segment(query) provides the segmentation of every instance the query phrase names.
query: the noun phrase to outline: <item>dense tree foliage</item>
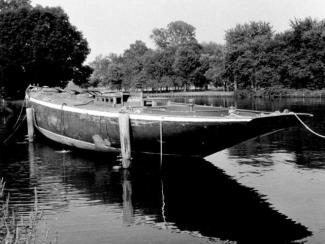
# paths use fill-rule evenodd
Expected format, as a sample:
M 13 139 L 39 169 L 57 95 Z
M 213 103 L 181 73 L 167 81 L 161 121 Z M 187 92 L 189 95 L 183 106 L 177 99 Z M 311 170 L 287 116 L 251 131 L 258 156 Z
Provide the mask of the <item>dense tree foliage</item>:
M 63 86 L 70 80 L 74 79 L 76 83 L 84 83 L 92 71 L 89 66 L 82 65 L 89 52 L 88 44 L 79 31 L 69 23 L 69 18 L 61 8 L 44 8 L 40 6 L 32 7 L 28 0 L 12 0 L 10 1 L 0 0 L 1 11 L 0 12 L 0 86 L 3 86 L 9 94 L 15 95 L 23 92 L 28 84 L 33 83 L 37 83 L 41 85 L 58 86 Z
M 276 53 L 278 57 L 277 64 L 277 73 L 280 75 L 279 80 L 284 86 L 296 88 L 304 88 L 319 89 L 325 87 L 325 21 L 318 22 L 309 18 L 303 20 L 295 20 L 291 22 L 291 30 L 281 34 L 277 35 L 274 39 L 277 49 Z
M 260 22 L 251 22 L 250 24 L 238 25 L 234 28 L 227 31 L 226 34 L 226 54 L 225 61 L 226 75 L 228 78 L 233 80 L 234 89 L 248 87 L 254 89 L 262 86 L 262 84 L 267 85 L 263 79 L 259 74 L 260 71 L 266 61 L 268 56 L 267 52 L 267 48 L 272 37 L 272 28 L 268 23 Z
M 195 28 L 191 25 L 183 21 L 175 21 L 175 22 L 168 23 L 167 28 L 155 28 L 152 33 L 151 37 L 159 48 L 165 48 L 173 46 L 177 46 L 192 43 L 196 43 L 197 41 L 195 35 Z
M 181 78 L 182 82 L 182 86 L 186 88 L 190 85 L 192 84 L 200 86 L 201 80 L 202 78 L 203 80 L 204 70 L 203 72 L 199 69 L 201 68 L 200 57 L 200 53 L 198 48 L 192 45 L 183 45 L 178 48 L 175 54 L 175 59 L 173 64 L 173 68 L 176 75 Z
M 228 83 L 226 79 L 222 79 L 225 72 L 225 47 L 222 45 L 211 42 L 209 43 L 202 43 L 202 45 L 201 63 L 203 67 L 206 71 L 205 71 L 204 75 L 207 80 L 207 82 L 214 85 L 219 87 L 223 86 L 226 91 L 228 88 Z
M 145 43 L 137 41 L 133 44 L 120 56 L 99 57 L 90 65 L 95 70 L 90 81 L 96 84 L 117 87 L 131 88 L 174 89 L 193 87 L 206 87 L 207 83 L 226 89 L 250 89 L 254 90 L 273 87 L 321 89 L 325 87 L 325 22 L 308 18 L 301 20 L 291 21 L 290 29 L 282 33 L 274 33 L 270 24 L 263 22 L 252 22 L 236 26 L 225 33 L 226 45 L 221 45 L 213 42 L 199 44 L 195 37 L 195 28 L 182 21 L 171 22 L 166 28 L 154 28 L 151 37 L 158 48 L 154 50 L 146 47 Z
M 185 89 L 191 85 L 198 87 L 203 87 L 210 81 L 205 74 L 210 67 L 203 55 L 202 50 L 202 46 L 198 44 L 195 38 L 195 28 L 187 23 L 181 21 L 177 21 L 169 24 L 166 29 L 162 28 L 153 30 L 152 37 L 158 48 L 154 50 L 148 48 L 145 43 L 141 41 L 137 41 L 130 46 L 121 56 L 111 55 L 104 57 L 99 55 L 90 65 L 94 70 L 90 80 L 91 83 L 114 88 L 118 88 L 116 80 L 118 80 L 121 87 L 127 89 L 144 88 L 159 89 Z M 118 79 L 111 79 L 108 77 L 118 77 Z
M 282 33 L 274 34 L 271 27 L 268 23 L 258 22 L 251 22 L 250 24 L 240 25 L 226 32 L 226 42 L 225 71 L 224 78 L 229 80 L 233 84 L 234 88 L 254 89 L 258 88 L 275 87 L 320 89 L 325 88 L 325 82 L 324 78 L 325 72 L 325 21 L 317 21 L 310 18 L 302 20 L 297 20 L 291 21 L 291 29 Z
M 0 0 L 0 12 L 2 11 L 18 9 L 22 7 L 31 8 L 31 0 Z

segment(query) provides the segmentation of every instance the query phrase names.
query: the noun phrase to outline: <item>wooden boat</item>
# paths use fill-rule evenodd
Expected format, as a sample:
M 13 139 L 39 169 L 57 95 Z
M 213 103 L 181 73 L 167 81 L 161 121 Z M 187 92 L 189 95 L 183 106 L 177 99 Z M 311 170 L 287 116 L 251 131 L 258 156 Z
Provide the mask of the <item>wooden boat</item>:
M 121 114 L 129 114 L 130 136 L 132 151 L 170 154 L 207 155 L 224 149 L 251 138 L 299 124 L 296 114 L 288 111 L 280 112 L 263 112 L 220 107 L 202 106 L 191 104 L 172 103 L 167 99 L 146 97 L 142 94 L 122 93 L 110 93 L 88 92 L 76 94 L 53 88 L 30 87 L 25 94 L 28 104 L 34 111 L 34 126 L 46 137 L 59 143 L 78 148 L 99 151 L 119 151 L 120 145 L 119 118 Z M 309 114 L 300 113 L 298 117 L 302 118 L 312 116 Z

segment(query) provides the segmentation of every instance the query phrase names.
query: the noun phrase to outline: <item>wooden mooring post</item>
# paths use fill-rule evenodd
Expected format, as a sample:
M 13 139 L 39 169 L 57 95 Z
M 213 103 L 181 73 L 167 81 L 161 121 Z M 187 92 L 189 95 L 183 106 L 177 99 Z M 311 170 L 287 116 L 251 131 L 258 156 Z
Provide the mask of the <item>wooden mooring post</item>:
M 122 162 L 122 167 L 125 168 L 129 168 L 131 164 L 131 147 L 130 128 L 130 117 L 128 113 L 120 113 L 119 116 L 119 124 L 120 142 L 121 146 Z
M 33 109 L 31 108 L 26 108 L 27 127 L 28 131 L 28 140 L 29 142 L 33 142 L 34 138 L 34 133 L 33 116 Z
M 160 143 L 160 166 L 162 166 L 163 156 L 163 116 L 160 121 L 160 134 L 159 132 L 160 136 L 160 141 L 159 139 Z

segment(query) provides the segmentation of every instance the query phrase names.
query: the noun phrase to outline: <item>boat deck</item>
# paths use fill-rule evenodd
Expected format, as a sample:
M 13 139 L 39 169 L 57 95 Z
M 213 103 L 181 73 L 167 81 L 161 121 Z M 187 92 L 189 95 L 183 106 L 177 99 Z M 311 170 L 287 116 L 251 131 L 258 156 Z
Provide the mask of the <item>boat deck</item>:
M 131 114 L 148 114 L 165 116 L 182 117 L 220 117 L 225 118 L 229 117 L 234 118 L 254 118 L 268 115 L 271 113 L 246 110 L 241 110 L 230 108 L 197 105 L 189 103 L 180 103 L 168 102 L 168 104 L 163 106 L 139 106 L 141 105 L 133 102 L 127 102 L 122 105 L 118 104 L 114 105 L 105 103 L 98 103 L 92 94 L 86 93 L 79 94 L 77 95 L 66 92 L 58 92 L 58 90 L 50 88 L 45 90 L 44 88 L 40 90 L 38 88 L 36 91 L 30 90 L 29 95 L 31 97 L 38 100 L 58 105 L 79 108 L 85 110 L 117 113 L 123 111 L 129 112 Z

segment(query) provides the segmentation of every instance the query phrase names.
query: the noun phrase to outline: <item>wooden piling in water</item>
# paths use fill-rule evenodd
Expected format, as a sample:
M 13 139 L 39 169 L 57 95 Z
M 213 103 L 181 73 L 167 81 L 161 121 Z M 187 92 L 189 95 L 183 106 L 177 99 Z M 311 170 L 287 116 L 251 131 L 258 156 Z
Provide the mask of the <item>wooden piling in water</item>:
M 130 175 L 129 177 L 130 172 L 126 169 L 122 171 L 122 177 L 123 195 L 122 194 L 123 202 L 123 223 L 127 225 L 133 224 L 134 222 L 134 209 L 132 203 L 132 185 L 130 179 Z
M 163 138 L 163 118 L 161 118 L 160 123 L 160 164 L 162 167 L 163 152 L 163 143 L 162 145 L 163 141 L 162 142 Z
M 28 138 L 29 142 L 33 142 L 34 138 L 34 133 L 33 116 L 33 109 L 31 108 L 26 108 L 27 127 L 28 131 Z
M 129 114 L 125 113 L 120 113 L 119 116 L 119 122 L 120 142 L 121 146 L 122 162 L 122 167 L 125 168 L 129 168 L 131 164 L 131 147 L 130 128 L 130 119 Z

